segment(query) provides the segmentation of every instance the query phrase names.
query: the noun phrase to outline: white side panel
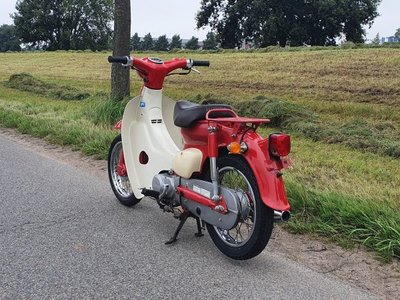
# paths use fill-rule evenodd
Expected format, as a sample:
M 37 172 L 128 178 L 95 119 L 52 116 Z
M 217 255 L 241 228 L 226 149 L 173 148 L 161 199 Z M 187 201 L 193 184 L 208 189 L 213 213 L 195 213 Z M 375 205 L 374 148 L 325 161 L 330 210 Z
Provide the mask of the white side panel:
M 162 112 L 164 119 L 165 124 L 170 134 L 170 135 L 179 149 L 183 149 L 183 141 L 181 133 L 181 128 L 174 125 L 173 114 L 175 105 L 175 101 L 165 96 L 163 96 L 162 103 Z
M 131 100 L 126 106 L 123 118 L 121 133 L 126 166 L 131 185 L 135 196 L 139 198 L 143 196 L 142 195 L 139 188 L 150 188 L 152 182 L 153 176 L 164 170 L 170 170 L 172 167 L 172 160 L 179 151 L 179 149 L 170 135 L 162 115 L 162 90 L 152 90 L 144 88 L 142 95 Z M 141 164 L 138 157 L 143 150 L 149 158 L 147 164 Z M 173 118 L 170 114 L 167 118 Z
M 176 156 L 173 161 L 173 169 L 175 173 L 184 178 L 190 178 L 194 172 L 200 172 L 201 168 L 202 157 L 202 153 L 199 149 L 193 148 L 189 148 L 179 152 Z

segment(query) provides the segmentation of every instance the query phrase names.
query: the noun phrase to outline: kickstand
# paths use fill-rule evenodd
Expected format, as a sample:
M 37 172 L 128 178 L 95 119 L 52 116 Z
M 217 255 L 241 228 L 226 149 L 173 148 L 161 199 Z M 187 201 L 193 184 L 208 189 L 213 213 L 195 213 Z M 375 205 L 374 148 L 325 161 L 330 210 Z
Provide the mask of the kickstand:
M 204 229 L 204 228 L 201 224 L 200 220 L 197 216 L 196 218 L 197 228 L 197 233 L 195 233 L 196 238 L 197 237 L 201 237 L 205 235 L 202 233 L 202 229 Z
M 190 213 L 185 211 L 185 213 L 184 211 L 180 217 L 180 222 L 173 236 L 169 241 L 165 242 L 166 246 L 167 245 L 171 244 L 177 241 L 177 237 L 183 226 L 190 215 Z

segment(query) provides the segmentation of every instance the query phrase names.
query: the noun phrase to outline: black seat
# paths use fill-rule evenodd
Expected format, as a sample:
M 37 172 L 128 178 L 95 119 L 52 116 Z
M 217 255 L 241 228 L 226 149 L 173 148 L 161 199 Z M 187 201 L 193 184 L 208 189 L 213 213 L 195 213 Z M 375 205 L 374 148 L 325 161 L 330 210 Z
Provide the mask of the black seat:
M 201 105 L 187 101 L 182 100 L 177 102 L 176 103 L 174 109 L 174 124 L 179 127 L 188 128 L 196 121 L 205 119 L 207 112 L 212 109 L 217 109 L 221 108 L 226 109 L 232 109 L 231 106 L 222 104 L 211 104 Z M 211 116 L 215 118 L 218 117 L 229 117 L 233 115 L 225 112 L 217 112 Z

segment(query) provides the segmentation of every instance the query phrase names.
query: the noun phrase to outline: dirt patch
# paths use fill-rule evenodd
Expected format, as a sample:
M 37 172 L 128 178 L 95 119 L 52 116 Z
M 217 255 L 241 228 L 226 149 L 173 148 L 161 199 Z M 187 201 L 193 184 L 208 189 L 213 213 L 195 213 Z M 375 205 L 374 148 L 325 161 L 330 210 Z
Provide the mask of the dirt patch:
M 329 241 L 307 235 L 295 235 L 288 232 L 276 225 L 271 240 L 264 253 L 269 251 L 278 252 L 288 258 L 304 265 L 320 273 L 329 274 L 378 296 L 382 298 L 396 299 L 400 293 L 400 262 L 396 260 L 390 263 L 384 263 L 377 260 L 372 252 L 368 252 L 364 247 L 360 246 L 354 248 L 350 250 L 342 248 Z M 26 135 L 22 135 L 14 130 L 0 128 L 0 135 L 23 145 L 27 146 L 32 150 L 61 163 L 70 165 L 99 178 L 107 179 L 106 168 L 106 161 L 93 159 L 73 150 L 69 147 L 64 147 L 51 145 L 42 140 Z

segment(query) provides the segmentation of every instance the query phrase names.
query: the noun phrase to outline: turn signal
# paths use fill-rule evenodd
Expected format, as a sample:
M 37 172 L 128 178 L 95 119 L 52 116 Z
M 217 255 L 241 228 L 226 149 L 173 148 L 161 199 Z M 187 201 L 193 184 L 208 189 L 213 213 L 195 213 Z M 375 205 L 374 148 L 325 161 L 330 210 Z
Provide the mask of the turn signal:
M 281 157 L 286 156 L 290 153 L 291 144 L 290 137 L 289 135 L 285 134 L 270 134 L 269 137 L 269 150 L 272 155 Z
M 231 142 L 227 147 L 228 150 L 230 154 L 236 154 L 245 153 L 248 149 L 247 143 L 243 142 L 240 144 L 237 142 Z
M 241 147 L 239 143 L 237 142 L 232 142 L 227 146 L 227 150 L 228 148 L 229 153 L 234 154 L 239 154 L 241 151 Z

